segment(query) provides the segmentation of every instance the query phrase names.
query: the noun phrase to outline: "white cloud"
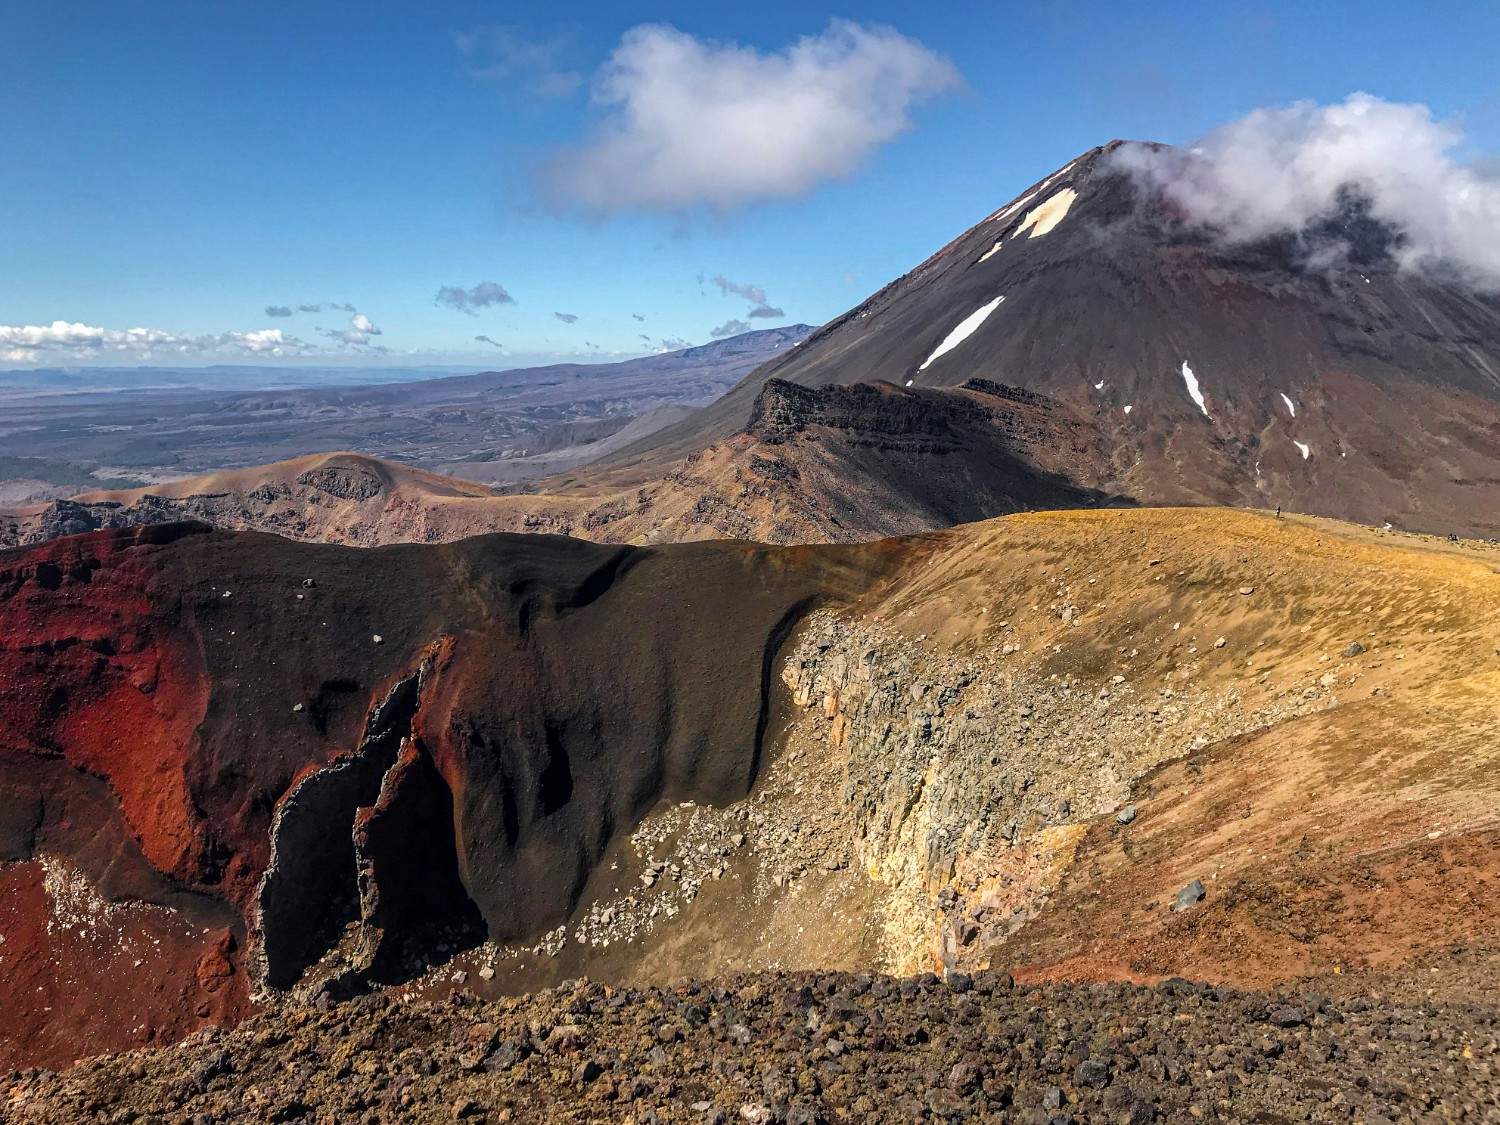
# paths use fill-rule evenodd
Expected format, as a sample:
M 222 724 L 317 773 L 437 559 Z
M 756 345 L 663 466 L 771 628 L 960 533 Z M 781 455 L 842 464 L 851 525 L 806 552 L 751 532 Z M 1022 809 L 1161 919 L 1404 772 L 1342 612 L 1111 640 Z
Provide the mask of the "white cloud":
M 251 353 L 268 353 L 281 356 L 285 347 L 293 341 L 279 329 L 262 329 L 246 332 L 227 332 L 221 337 L 222 343 L 237 346 Z
M 365 314 L 357 312 L 351 317 L 349 328 L 341 330 L 319 329 L 320 334 L 346 345 L 361 347 L 371 346 L 370 341 L 373 336 L 383 335 L 382 330 L 375 326 Z
M 74 322 L 57 320 L 48 325 L 0 326 L 0 344 L 31 348 L 90 349 L 130 349 L 178 343 L 180 338 L 171 333 L 152 328 L 107 329 Z
M 746 314 L 748 318 L 783 319 L 785 314 L 783 309 L 769 305 L 766 292 L 763 288 L 752 283 L 741 283 L 733 281 L 720 274 L 712 278 L 712 283 L 718 287 L 724 296 L 739 296 L 751 303 L 752 307 Z M 700 285 L 703 278 L 700 274 Z
M 720 289 L 721 293 L 727 296 L 734 295 L 742 297 L 753 305 L 759 306 L 767 304 L 767 295 L 764 289 L 752 283 L 742 283 L 733 281 L 720 274 L 712 278 L 712 283 Z
M 1115 157 L 1118 164 L 1167 194 L 1194 219 L 1218 229 L 1232 241 L 1245 241 L 1285 232 L 1302 232 L 1336 213 L 1352 191 L 1368 200 L 1370 216 L 1397 229 L 1404 238 L 1394 251 L 1403 268 L 1445 267 L 1484 287 L 1500 287 L 1500 176 L 1460 162 L 1452 155 L 1463 135 L 1456 126 L 1435 120 L 1427 105 L 1391 102 L 1357 92 L 1340 103 L 1323 106 L 1306 100 L 1286 107 L 1258 109 L 1238 121 L 1215 130 L 1186 151 L 1125 145 Z
M 304 353 L 307 345 L 279 329 L 232 331 L 209 335 L 189 336 L 154 328 L 141 327 L 114 329 L 61 320 L 44 325 L 0 325 L 0 361 L 18 363 L 49 359 L 63 362 L 109 356 L 139 360 L 149 359 L 163 352 L 179 355 L 224 353 L 280 356 L 289 353 Z
M 558 153 L 544 171 L 547 184 L 558 201 L 601 213 L 635 209 L 682 210 L 704 205 L 725 211 L 758 200 L 799 196 L 824 181 L 850 176 L 877 148 L 910 128 L 911 107 L 959 84 L 959 74 L 950 62 L 892 29 L 836 20 L 820 35 L 804 37 L 777 54 L 763 54 L 754 48 L 699 39 L 666 25 L 643 25 L 627 31 L 594 82 L 594 100 L 608 113 L 591 143 Z
M 564 37 L 542 40 L 527 38 L 514 27 L 488 26 L 456 34 L 453 41 L 469 63 L 470 72 L 475 78 L 520 81 L 530 93 L 542 97 L 562 97 L 574 93 L 582 83 L 582 76 L 564 65 L 562 60 L 569 52 L 571 41 Z

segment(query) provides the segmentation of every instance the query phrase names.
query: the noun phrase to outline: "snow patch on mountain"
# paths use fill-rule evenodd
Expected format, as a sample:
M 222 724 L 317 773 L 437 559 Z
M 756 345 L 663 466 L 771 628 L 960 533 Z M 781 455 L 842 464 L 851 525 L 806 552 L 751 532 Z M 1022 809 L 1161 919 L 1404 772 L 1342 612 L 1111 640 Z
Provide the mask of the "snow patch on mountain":
M 1071 188 L 1064 188 L 1029 213 L 1012 236 L 1017 237 L 1030 229 L 1029 237 L 1033 239 L 1045 235 L 1058 226 L 1068 213 L 1078 196 L 1077 192 Z
M 1078 163 L 1079 157 L 1070 162 L 1043 181 L 1036 189 L 987 217 L 987 222 L 1002 220 L 1013 214 L 1026 204 L 1046 190 L 1049 186 L 1068 172 Z
M 1189 396 L 1206 417 L 1211 419 L 1198 379 L 1188 363 L 1184 361 L 1181 368 L 1181 373 Z
M 924 370 L 937 359 L 959 345 L 976 331 L 1005 298 L 1003 294 L 976 310 L 953 328 L 938 346 L 920 366 L 918 370 Z
M 1003 220 L 1025 205 L 1039 194 L 1042 188 L 1038 188 L 991 215 L 986 221 L 999 221 Z
M 1280 396 L 1285 404 L 1291 416 L 1295 419 L 1296 413 L 1296 408 L 1294 402 L 1285 393 L 1281 393 Z
M 1305 460 L 1309 459 L 1311 451 L 1309 445 L 1294 440 L 1293 443 L 1300 451 L 1303 459 Z

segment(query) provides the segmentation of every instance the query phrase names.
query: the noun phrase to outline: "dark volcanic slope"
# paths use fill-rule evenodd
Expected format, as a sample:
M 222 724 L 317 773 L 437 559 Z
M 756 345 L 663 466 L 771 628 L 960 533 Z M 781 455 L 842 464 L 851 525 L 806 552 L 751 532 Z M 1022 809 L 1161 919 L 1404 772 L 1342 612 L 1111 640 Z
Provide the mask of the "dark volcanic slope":
M 1117 143 L 1083 154 L 788 353 L 763 365 L 714 407 L 619 454 L 611 464 L 643 471 L 724 438 L 745 425 L 760 387 L 771 377 L 807 386 L 886 380 L 898 385 L 957 386 L 976 376 L 1044 392 L 1086 411 L 1113 450 L 1111 488 L 1147 501 L 1275 504 L 1365 522 L 1385 521 L 1432 530 L 1495 534 L 1500 518 L 1500 298 L 1393 267 L 1390 234 L 1352 210 L 1323 233 L 1348 247 L 1340 265 L 1311 267 L 1308 246 L 1293 239 L 1229 247 L 1192 228 L 1109 164 Z M 1003 297 L 972 331 L 943 355 L 929 358 L 960 324 Z M 1190 396 L 1184 364 L 1197 381 L 1202 407 Z
M 744 795 L 756 772 L 773 656 L 786 630 L 813 598 L 843 582 L 843 561 L 826 553 L 792 566 L 785 555 L 729 544 L 684 546 L 667 553 L 554 538 L 487 536 L 448 546 L 355 551 L 179 524 L 71 538 L 0 555 L 0 859 L 40 863 L 55 903 L 74 869 L 108 898 L 189 908 L 190 928 L 158 937 L 151 956 L 162 985 L 148 1001 L 132 985 L 127 963 L 100 974 L 99 950 L 79 949 L 72 964 L 44 927 L 12 930 L 4 950 L 8 974 L 39 981 L 40 996 L 19 990 L 0 1022 L 0 1048 L 78 1050 L 79 1028 L 58 1017 L 59 1005 L 79 1006 L 73 980 L 87 973 L 90 997 L 119 987 L 124 1011 L 90 1003 L 93 1047 L 134 1041 L 138 1022 L 181 1033 L 167 1018 L 183 1008 L 206 1019 L 241 1007 L 247 984 L 289 985 L 355 922 L 358 974 L 380 978 L 394 959 L 442 940 L 533 936 L 564 918 L 607 843 L 663 795 L 712 801 Z M 116 907 L 79 891 L 75 911 L 83 930 L 96 929 Z
M 1071 409 L 1043 395 L 976 379 L 956 388 L 900 388 L 887 383 L 809 388 L 772 378 L 761 388 L 747 433 L 729 443 L 745 445 L 737 464 L 750 497 L 727 498 L 726 508 L 750 518 L 739 534 L 776 541 L 850 541 L 933 530 L 1018 511 L 1096 506 L 1114 499 L 1097 489 L 1106 455 L 1096 430 Z M 770 499 L 777 519 L 756 518 L 758 504 Z

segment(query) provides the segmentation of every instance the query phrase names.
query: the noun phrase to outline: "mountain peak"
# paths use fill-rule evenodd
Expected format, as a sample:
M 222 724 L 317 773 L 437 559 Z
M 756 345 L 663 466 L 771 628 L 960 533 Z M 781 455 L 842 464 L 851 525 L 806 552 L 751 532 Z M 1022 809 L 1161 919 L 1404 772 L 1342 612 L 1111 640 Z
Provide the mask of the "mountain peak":
M 1115 448 L 1113 473 L 1101 485 L 1148 502 L 1277 505 L 1371 523 L 1495 535 L 1500 501 L 1491 434 L 1500 426 L 1500 305 L 1452 276 L 1399 269 L 1402 235 L 1378 219 L 1366 196 L 1353 188 L 1337 196 L 1337 208 L 1300 230 L 1238 241 L 1199 221 L 1180 195 L 1138 171 L 1139 156 L 1192 155 L 1156 142 L 1114 140 L 1084 153 L 1036 182 L 912 269 L 756 371 L 723 400 L 655 439 L 658 458 L 680 456 L 731 435 L 752 421 L 760 388 L 770 379 L 807 387 L 884 381 L 898 388 L 956 387 L 976 378 L 1042 392 L 1088 416 Z

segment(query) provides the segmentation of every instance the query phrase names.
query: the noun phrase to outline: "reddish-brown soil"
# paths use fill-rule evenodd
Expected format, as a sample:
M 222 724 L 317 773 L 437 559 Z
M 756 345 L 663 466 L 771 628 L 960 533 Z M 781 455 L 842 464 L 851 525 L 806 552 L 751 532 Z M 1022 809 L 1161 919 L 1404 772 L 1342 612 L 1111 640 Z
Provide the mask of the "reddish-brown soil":
M 248 1010 L 244 975 L 238 971 L 239 949 L 231 927 L 199 927 L 184 913 L 128 901 L 107 903 L 68 861 L 49 856 L 45 861 L 0 864 L 0 968 L 7 996 L 0 1037 L 6 1057 L 63 1066 L 84 1055 L 157 1043 L 171 1043 L 203 1025 L 231 1023 Z

